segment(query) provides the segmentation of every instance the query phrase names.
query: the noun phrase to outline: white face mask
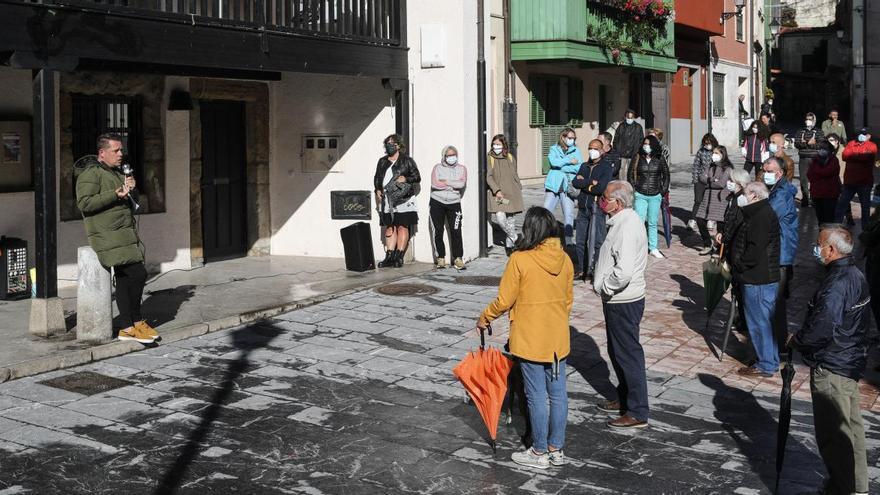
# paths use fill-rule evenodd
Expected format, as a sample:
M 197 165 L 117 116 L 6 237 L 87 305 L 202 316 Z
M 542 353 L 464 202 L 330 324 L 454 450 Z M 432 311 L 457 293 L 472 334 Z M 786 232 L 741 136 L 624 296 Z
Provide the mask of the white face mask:
M 625 120 L 627 124 L 632 124 L 634 123 L 634 119 L 630 118 L 626 118 Z
M 454 165 L 458 162 L 458 157 L 454 155 L 450 155 L 452 156 L 447 156 L 446 155 L 445 160 L 448 165 Z
M 867 141 L 867 135 L 863 134 L 859 134 L 858 137 L 858 141 L 862 143 Z
M 771 153 L 775 153 L 778 151 L 778 147 L 776 143 L 770 143 L 768 148 L 770 152 Z
M 753 134 L 757 134 L 758 133 L 758 129 L 756 128 L 752 128 L 752 132 Z
M 493 151 L 496 155 L 500 155 L 501 154 L 503 150 L 503 146 L 501 145 L 492 145 L 492 149 Z
M 719 163 L 721 160 L 722 159 L 721 155 L 717 154 L 713 154 L 712 157 L 712 162 L 715 163 Z
M 741 209 L 749 204 L 748 200 L 745 195 L 741 195 L 737 197 L 737 204 Z
M 726 184 L 726 189 L 731 192 L 735 192 L 736 190 L 736 183 L 729 181 Z
M 710 144 L 706 144 L 705 146 L 704 144 L 704 149 L 708 151 L 712 151 L 713 150 L 713 146 Z
M 812 128 L 814 124 L 815 123 L 811 120 L 807 120 L 806 119 L 805 124 L 807 128 Z
M 773 104 L 773 100 L 771 98 L 769 101 L 768 99 L 768 104 L 771 105 Z
M 566 138 L 565 141 L 565 143 L 567 147 L 571 147 L 574 146 L 575 142 L 575 138 Z
M 834 140 L 829 140 L 829 144 L 833 147 L 836 148 L 838 146 L 838 142 Z
M 595 149 L 590 149 L 588 153 L 590 160 L 595 161 L 599 159 L 601 155 L 600 151 Z
M 650 154 L 652 149 L 650 145 L 646 144 L 642 146 L 643 151 L 647 154 Z

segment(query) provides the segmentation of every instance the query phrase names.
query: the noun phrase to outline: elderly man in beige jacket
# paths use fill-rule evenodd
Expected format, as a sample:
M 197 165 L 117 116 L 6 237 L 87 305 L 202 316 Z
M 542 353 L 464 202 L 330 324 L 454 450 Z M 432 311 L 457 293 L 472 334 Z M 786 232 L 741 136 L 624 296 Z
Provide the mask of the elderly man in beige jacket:
M 633 209 L 634 193 L 632 185 L 625 181 L 611 181 L 600 201 L 600 208 L 610 217 L 607 221 L 608 233 L 600 251 L 594 274 L 593 285 L 595 291 L 602 299 L 610 361 L 618 380 L 618 399 L 604 402 L 598 405 L 599 410 L 619 415 L 607 424 L 613 428 L 642 428 L 648 425 L 648 399 L 644 352 L 639 340 L 640 323 L 644 313 L 646 289 L 645 273 L 648 253 L 647 237 L 643 222 Z

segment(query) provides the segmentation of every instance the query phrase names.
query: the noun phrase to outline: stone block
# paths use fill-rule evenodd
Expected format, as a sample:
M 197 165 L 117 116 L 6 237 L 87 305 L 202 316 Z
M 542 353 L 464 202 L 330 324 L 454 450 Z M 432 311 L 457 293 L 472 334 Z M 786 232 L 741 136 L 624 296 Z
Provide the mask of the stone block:
M 112 315 L 112 288 L 110 272 L 102 266 L 94 250 L 90 246 L 78 247 L 78 269 L 79 273 L 77 295 L 77 340 L 89 343 L 102 343 L 109 342 L 113 338 Z
M 29 327 L 30 333 L 41 337 L 49 337 L 60 334 L 65 333 L 67 329 L 64 318 L 62 301 L 59 297 L 44 299 L 36 298 L 31 300 L 31 307 Z
M 0 368 L 0 383 L 2 383 L 10 379 L 10 375 L 11 373 L 9 368 Z
M 208 332 L 213 332 L 237 326 L 241 324 L 241 318 L 237 315 L 218 319 L 207 322 L 208 328 Z
M 92 358 L 93 361 L 98 361 L 130 353 L 143 348 L 143 344 L 132 341 L 116 341 L 91 348 Z
M 207 333 L 210 325 L 203 323 L 191 325 L 167 330 L 163 330 L 160 334 L 162 339 L 159 343 L 169 343 L 203 335 Z
M 9 366 L 10 372 L 10 379 L 13 380 L 59 369 L 60 361 L 56 356 L 50 356 L 22 362 L 14 364 Z

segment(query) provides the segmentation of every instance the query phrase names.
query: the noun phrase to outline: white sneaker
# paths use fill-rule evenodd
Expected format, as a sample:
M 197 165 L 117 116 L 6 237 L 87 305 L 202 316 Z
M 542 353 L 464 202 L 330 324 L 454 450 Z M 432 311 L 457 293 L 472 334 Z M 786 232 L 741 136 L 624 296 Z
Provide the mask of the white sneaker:
M 691 231 L 696 231 L 697 229 L 697 225 L 694 219 L 692 219 L 687 222 L 687 228 Z
M 550 464 L 554 466 L 562 466 L 568 463 L 562 450 L 556 450 L 554 451 L 549 451 L 548 455 Z
M 664 259 L 665 257 L 658 249 L 654 249 L 649 252 L 650 255 L 658 259 Z
M 532 448 L 530 448 L 522 452 L 516 452 L 512 454 L 511 458 L 516 464 L 541 469 L 548 469 L 550 465 L 549 455 L 547 453 L 541 454 L 536 453 Z

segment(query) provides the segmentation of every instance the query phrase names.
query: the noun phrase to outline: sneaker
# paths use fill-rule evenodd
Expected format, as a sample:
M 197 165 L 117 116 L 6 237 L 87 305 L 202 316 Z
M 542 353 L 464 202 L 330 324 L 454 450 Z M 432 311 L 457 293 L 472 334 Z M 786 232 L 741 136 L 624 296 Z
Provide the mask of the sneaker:
M 142 334 L 155 340 L 161 340 L 161 337 L 156 330 L 147 324 L 145 320 L 142 320 L 134 323 L 134 327 L 140 330 Z
M 118 335 L 118 340 L 123 341 L 136 341 L 143 344 L 150 344 L 154 342 L 154 338 L 142 333 L 137 327 L 128 327 L 128 328 L 121 330 Z
M 549 451 L 548 455 L 550 464 L 554 466 L 562 466 L 568 463 L 564 455 L 563 450 L 556 450 L 554 451 Z
M 550 461 L 548 453 L 539 454 L 530 448 L 522 452 L 516 452 L 512 454 L 511 458 L 514 463 L 521 465 L 541 469 L 548 469 L 550 465 Z
M 466 270 L 465 262 L 460 258 L 456 258 L 453 262 L 453 267 L 457 270 Z
M 666 257 L 657 249 L 653 249 L 655 250 L 651 250 L 649 254 L 654 257 L 658 259 L 663 259 Z
M 698 227 L 697 226 L 696 221 L 693 219 L 692 219 L 687 222 L 687 226 L 688 230 L 692 231 L 696 231 Z
M 445 258 L 437 258 L 435 263 L 435 267 L 439 269 L 444 269 L 448 266 L 447 265 Z

